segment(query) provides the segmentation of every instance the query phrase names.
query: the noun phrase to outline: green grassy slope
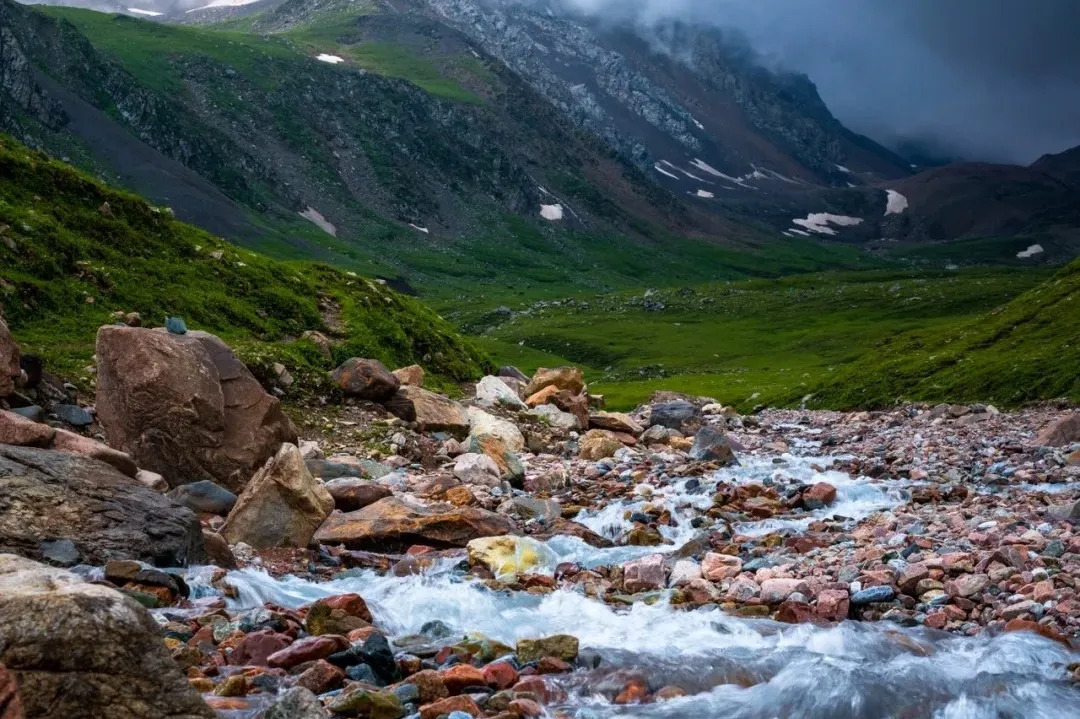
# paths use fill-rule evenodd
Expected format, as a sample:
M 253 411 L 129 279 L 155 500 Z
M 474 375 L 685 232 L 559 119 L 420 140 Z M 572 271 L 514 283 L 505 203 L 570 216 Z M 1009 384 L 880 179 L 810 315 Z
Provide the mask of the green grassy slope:
M 881 354 L 876 344 L 909 331 L 947 330 L 1023 294 L 1049 275 L 1044 271 L 999 269 L 923 274 L 881 271 L 821 274 L 615 294 L 569 297 L 554 302 L 532 301 L 507 305 L 513 314 L 495 307 L 477 305 L 445 315 L 479 336 L 475 340 L 501 362 L 516 362 L 526 369 L 568 362 L 584 366 L 594 389 L 606 395 L 610 405 L 624 409 L 644 400 L 653 390 L 662 388 L 710 396 L 747 410 L 757 404 L 794 405 L 843 371 L 849 380 L 865 371 L 876 377 L 888 377 L 890 368 L 865 366 Z M 856 404 L 848 395 L 821 395 L 821 406 L 837 407 Z
M 901 400 L 993 402 L 1006 407 L 1030 401 L 1063 397 L 1080 403 L 1080 259 L 1067 266 L 1049 280 L 1033 288 L 1008 303 L 962 322 L 930 327 L 884 339 L 863 356 L 829 376 L 816 391 L 811 406 L 883 406 Z
M 147 324 L 161 325 L 168 314 L 184 316 L 190 327 L 218 333 L 257 366 L 278 358 L 294 373 L 318 375 L 349 356 L 371 356 L 393 366 L 417 362 L 446 382 L 475 378 L 489 365 L 484 355 L 427 307 L 374 281 L 316 263 L 274 260 L 235 246 L 182 222 L 135 196 L 111 189 L 68 167 L 0 135 L 0 303 L 13 332 L 26 351 L 45 356 L 50 368 L 76 378 L 91 360 L 96 329 L 116 311 L 139 311 Z M 324 359 L 311 342 L 295 340 L 307 329 L 335 335 L 334 360 Z

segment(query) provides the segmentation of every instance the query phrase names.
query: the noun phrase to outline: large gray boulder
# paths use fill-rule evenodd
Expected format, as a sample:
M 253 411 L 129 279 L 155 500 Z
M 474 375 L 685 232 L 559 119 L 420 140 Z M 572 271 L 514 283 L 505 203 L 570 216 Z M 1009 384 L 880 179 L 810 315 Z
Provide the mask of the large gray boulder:
M 98 378 L 96 398 L 97 415 L 110 444 L 132 456 L 140 467 L 163 475 L 172 487 L 201 480 L 212 480 L 238 494 L 257 469 L 285 442 L 296 443 L 296 431 L 275 397 L 269 395 L 224 342 L 212 335 L 197 331 L 178 336 L 162 330 L 113 325 L 100 328 L 97 338 Z
M 0 554 L 0 662 L 15 675 L 25 719 L 212 719 L 215 715 L 190 685 L 160 638 L 157 623 L 143 607 L 114 589 L 84 582 L 76 575 L 9 554 Z
M 78 552 L 78 561 L 100 565 L 111 559 L 136 559 L 162 566 L 181 566 L 206 560 L 200 525 L 195 514 L 101 461 L 69 453 L 39 448 L 0 445 L 0 552 L 10 552 L 37 559 L 42 558 L 44 549 L 58 540 L 70 540 Z

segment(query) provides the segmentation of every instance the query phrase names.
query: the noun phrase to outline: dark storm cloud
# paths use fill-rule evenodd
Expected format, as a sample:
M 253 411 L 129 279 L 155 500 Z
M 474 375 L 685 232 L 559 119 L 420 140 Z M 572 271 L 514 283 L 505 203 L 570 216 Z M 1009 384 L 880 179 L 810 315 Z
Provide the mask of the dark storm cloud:
M 889 144 L 911 137 L 935 143 L 948 151 L 970 158 L 1028 163 L 1043 153 L 1064 150 L 1080 142 L 1080 0 L 629 0 L 565 0 L 586 13 L 625 19 L 632 16 L 642 23 L 661 18 L 674 18 L 741 30 L 765 62 L 804 72 L 814 80 L 833 112 L 849 126 Z

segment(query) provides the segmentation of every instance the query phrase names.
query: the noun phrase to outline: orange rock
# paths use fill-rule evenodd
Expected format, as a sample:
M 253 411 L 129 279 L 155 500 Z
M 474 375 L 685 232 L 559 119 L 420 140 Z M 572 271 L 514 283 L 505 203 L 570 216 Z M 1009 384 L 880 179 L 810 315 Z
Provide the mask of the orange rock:
M 465 688 L 486 686 L 488 682 L 483 671 L 468 664 L 457 664 L 440 672 L 440 677 L 451 695 L 460 694 Z
M 1062 644 L 1067 647 L 1071 648 L 1071 644 L 1068 638 L 1059 632 L 1056 628 L 1038 623 L 1033 621 L 1018 618 L 1010 621 L 1005 625 L 1005 632 L 1022 631 L 1029 631 L 1034 632 L 1046 638 Z
M 448 714 L 454 711 L 461 711 L 469 714 L 474 717 L 481 717 L 483 714 L 481 709 L 471 697 L 462 695 L 445 698 L 420 707 L 420 713 L 421 719 L 436 719 L 441 716 Z
M 509 662 L 503 661 L 496 661 L 485 666 L 483 670 L 483 675 L 488 685 L 500 689 L 506 689 L 513 686 L 517 683 L 519 676 L 517 671 Z
M 521 717 L 540 717 L 543 713 L 543 709 L 539 704 L 529 699 L 519 698 L 510 702 L 508 706 L 509 711 Z
M 403 683 L 413 684 L 418 690 L 420 703 L 432 703 L 448 696 L 448 691 L 437 671 L 433 670 L 422 670 L 410 676 Z
M 618 695 L 613 702 L 620 705 L 633 704 L 639 704 L 648 697 L 648 689 L 646 684 L 640 680 L 631 680 Z

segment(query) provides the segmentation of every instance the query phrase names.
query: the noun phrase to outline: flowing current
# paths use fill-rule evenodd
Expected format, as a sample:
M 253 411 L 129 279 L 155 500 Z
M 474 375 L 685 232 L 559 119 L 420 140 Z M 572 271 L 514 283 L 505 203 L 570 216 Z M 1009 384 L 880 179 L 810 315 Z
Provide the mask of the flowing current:
M 1080 655 L 1032 633 L 963 637 L 923 628 L 907 629 L 888 622 L 864 623 L 849 621 L 830 628 L 733 617 L 713 607 L 688 610 L 672 607 L 664 600 L 616 608 L 569 588 L 544 595 L 491 590 L 444 563 L 420 575 L 401 577 L 365 573 L 345 579 L 316 583 L 294 577 L 276 579 L 254 568 L 229 573 L 228 581 L 239 591 L 230 609 L 254 608 L 268 602 L 296 608 L 324 596 L 356 591 L 365 598 L 379 626 L 393 638 L 418 633 L 425 624 L 437 619 L 452 630 L 448 644 L 475 632 L 510 645 L 520 639 L 570 633 L 580 639 L 582 668 L 555 680 L 566 695 L 547 709 L 577 719 L 640 718 L 821 719 L 975 719 L 1080 717 L 1080 692 L 1068 684 L 1068 668 Z M 661 504 L 671 511 L 678 524 L 661 529 L 670 545 L 596 549 L 575 538 L 557 537 L 547 542 L 557 559 L 592 566 L 618 564 L 646 554 L 675 551 L 695 535 L 689 520 L 709 505 L 716 484 L 767 481 L 778 469 L 772 460 L 748 458 L 742 467 L 727 469 L 702 482 L 680 480 L 660 489 L 638 487 L 638 497 L 581 514 L 578 521 L 611 538 L 630 528 L 626 513 Z M 816 518 L 845 518 L 851 522 L 905 502 L 904 486 L 818 470 L 832 459 L 784 456 L 783 475 L 804 483 L 827 481 L 839 490 L 835 505 L 800 519 L 760 521 L 735 527 L 740 534 L 752 536 L 784 529 L 801 530 Z M 619 706 L 610 700 L 628 678 L 642 677 L 653 690 L 674 684 L 688 692 L 686 697 L 638 706 Z M 211 591 L 193 575 L 197 591 Z

